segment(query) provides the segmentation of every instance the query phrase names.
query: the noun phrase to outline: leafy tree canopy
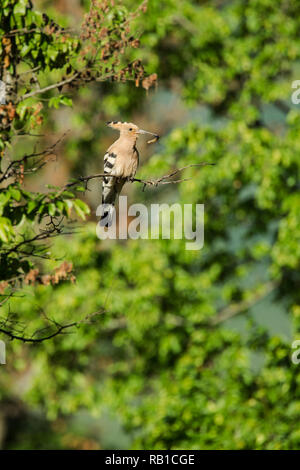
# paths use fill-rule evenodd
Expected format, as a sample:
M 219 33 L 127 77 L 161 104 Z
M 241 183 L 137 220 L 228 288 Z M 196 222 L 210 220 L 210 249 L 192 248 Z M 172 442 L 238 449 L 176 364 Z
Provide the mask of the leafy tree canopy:
M 58 336 L 35 347 L 13 341 L 9 346 L 13 356 L 0 378 L 2 400 L 10 397 L 15 375 L 30 369 L 30 385 L 22 397 L 30 406 L 45 409 L 50 421 L 69 416 L 82 408 L 97 415 L 108 408 L 114 411 L 131 437 L 133 448 L 158 449 L 294 449 L 299 448 L 299 367 L 291 361 L 291 342 L 298 337 L 300 315 L 299 282 L 300 239 L 299 152 L 300 113 L 290 102 L 291 82 L 298 76 L 300 52 L 299 32 L 300 4 L 296 1 L 221 1 L 202 2 L 165 0 L 163 9 L 159 0 L 150 0 L 146 13 L 133 20 L 133 37 L 141 30 L 139 57 L 149 73 L 159 75 L 159 87 L 179 96 L 194 113 L 183 123 L 172 128 L 165 124 L 166 135 L 159 150 L 140 170 L 140 177 L 159 176 L 171 168 L 207 161 L 217 165 L 212 168 L 189 168 L 184 175 L 193 179 L 177 186 L 147 190 L 143 194 L 137 186 L 133 195 L 140 200 L 205 204 L 205 247 L 199 251 L 186 251 L 184 240 L 134 240 L 123 243 L 102 243 L 96 237 L 94 220 L 84 225 L 81 233 L 55 238 L 49 259 L 42 263 L 43 271 L 54 276 L 58 258 L 75 265 L 76 283 L 25 286 L 25 298 L 12 297 L 3 307 L 3 318 L 13 311 L 35 331 L 42 327 L 41 307 L 51 325 L 77 321 L 77 329 L 73 335 Z M 100 110 L 94 99 L 101 97 L 103 116 L 117 114 L 126 117 L 135 111 L 146 116 L 149 97 L 131 82 L 106 84 L 99 90 L 91 87 L 83 99 L 82 89 L 88 79 L 79 76 L 76 118 L 84 127 L 66 145 L 67 159 L 74 162 L 73 171 L 86 171 L 99 150 L 93 134 L 87 133 L 87 123 L 96 129 L 95 118 Z M 3 190 L 2 250 L 14 248 L 24 233 L 15 230 L 22 218 L 41 221 L 43 215 L 69 215 L 69 204 L 78 205 L 77 214 L 85 216 L 88 212 L 84 202 L 59 189 L 34 197 L 23 190 L 18 163 L 12 166 L 15 182 Z M 62 67 L 77 57 L 82 47 L 81 42 L 71 36 L 63 43 L 60 38 L 51 41 L 38 34 L 45 49 L 32 47 L 28 53 L 31 68 L 37 65 L 63 75 Z M 23 260 L 15 250 L 5 257 L 24 276 L 33 270 L 32 261 Z M 290 334 L 271 330 L 279 307 L 289 320 Z M 15 15 L 36 15 L 26 2 L 14 2 Z M 122 22 L 123 4 L 114 7 L 119 14 L 105 16 L 117 29 Z M 49 105 L 69 104 L 63 89 L 58 96 L 50 97 Z M 5 149 L 13 131 L 9 117 L 2 142 Z M 28 123 L 36 111 L 28 107 L 23 118 Z M 97 312 L 89 324 L 79 322 L 91 312 Z M 130 12 L 137 3 L 128 1 L 124 3 Z M 82 163 L 82 156 L 88 148 L 90 158 Z M 16 119 L 21 120 L 19 102 L 16 108 Z M 2 53 L 11 56 L 2 41 Z M 61 280 L 69 278 L 68 265 Z M 22 27 L 24 23 L 8 26 L 13 29 Z M 71 65 L 73 75 L 78 70 L 76 65 Z M 132 78 L 142 81 L 142 75 Z M 263 325 L 267 317 L 269 328 Z M 98 72 L 92 71 L 94 81 Z

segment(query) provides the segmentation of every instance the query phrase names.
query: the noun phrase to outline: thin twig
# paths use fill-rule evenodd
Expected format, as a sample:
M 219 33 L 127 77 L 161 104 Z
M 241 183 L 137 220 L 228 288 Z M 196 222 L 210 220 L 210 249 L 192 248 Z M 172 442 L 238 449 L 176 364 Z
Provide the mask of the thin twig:
M 176 169 L 169 173 L 163 176 L 156 179 L 148 179 L 148 180 L 137 178 L 132 178 L 127 181 L 133 182 L 137 182 L 142 184 L 145 186 L 157 186 L 161 184 L 173 184 L 178 183 L 192 179 L 188 178 L 176 180 L 165 181 L 186 169 L 193 167 L 200 167 L 209 165 L 214 167 L 215 163 L 202 162 L 198 164 L 192 164 Z M 78 177 L 73 181 L 68 183 L 61 188 L 59 195 L 71 187 L 75 186 L 79 183 L 86 183 L 92 179 L 101 178 L 113 178 L 118 179 L 119 177 L 112 175 L 101 173 L 97 174 L 84 177 Z
M 14 339 L 29 343 L 40 343 L 46 340 L 51 339 L 58 335 L 63 333 L 65 330 L 85 324 L 89 323 L 93 317 L 106 313 L 104 309 L 98 311 L 88 315 L 84 318 L 76 322 L 67 323 L 62 325 L 54 320 L 50 321 L 56 326 L 56 330 L 48 335 L 46 335 L 40 338 L 34 338 L 34 336 L 40 333 L 46 329 L 44 328 L 33 333 L 31 337 L 22 336 L 22 333 L 15 333 L 4 328 L 0 327 L 0 333 L 4 334 L 12 340 Z
M 264 298 L 278 287 L 278 282 L 270 281 L 263 285 L 259 292 L 251 298 L 242 302 L 230 305 L 219 312 L 216 316 L 211 319 L 210 323 L 215 326 L 228 320 L 238 315 L 253 306 L 258 302 Z
M 44 158 L 52 154 L 53 154 L 55 149 L 64 138 L 67 134 L 70 131 L 67 131 L 58 139 L 51 145 L 45 149 L 41 151 L 28 154 L 24 155 L 21 159 L 11 161 L 7 167 L 4 171 L 0 179 L 0 183 L 12 176 L 14 172 L 14 167 L 25 163 L 30 159 L 40 157 Z
M 38 89 L 23 95 L 19 98 L 18 102 L 22 101 L 28 98 L 45 92 L 68 84 L 75 80 L 79 75 L 79 72 L 77 72 L 70 77 L 66 79 L 56 83 L 43 88 Z

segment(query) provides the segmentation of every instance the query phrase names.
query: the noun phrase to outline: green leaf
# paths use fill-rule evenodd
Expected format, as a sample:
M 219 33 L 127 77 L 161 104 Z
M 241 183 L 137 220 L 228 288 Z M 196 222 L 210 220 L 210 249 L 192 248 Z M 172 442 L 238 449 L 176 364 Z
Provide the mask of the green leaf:
M 22 102 L 17 106 L 17 112 L 19 116 L 20 119 L 23 120 L 25 116 L 26 112 L 28 109 L 28 103 Z
M 33 46 L 32 44 L 24 44 L 24 45 L 21 50 L 20 53 L 21 56 L 24 57 L 29 53 Z
M 73 202 L 74 208 L 78 216 L 79 215 L 84 221 L 86 215 L 90 213 L 90 210 L 88 206 L 84 202 L 79 199 L 75 199 Z
M 66 96 L 63 96 L 60 101 L 63 105 L 71 107 L 73 104 L 72 99 Z
M 27 0 L 18 0 L 15 6 L 13 11 L 15 15 L 25 15 L 26 11 Z
M 10 187 L 9 190 L 10 193 L 14 200 L 15 199 L 16 201 L 20 201 L 21 197 L 21 193 L 20 190 L 17 189 L 13 187 Z
M 36 201 L 31 200 L 31 201 L 28 202 L 27 207 L 27 214 L 31 214 L 37 206 L 38 205 Z
M 50 98 L 48 104 L 49 108 L 53 107 L 57 109 L 59 108 L 60 100 L 60 96 L 55 96 Z
M 8 243 L 13 237 L 14 236 L 14 232 L 12 227 L 11 222 L 8 218 L 2 217 L 0 217 L 0 238 L 4 243 Z
M 72 106 L 73 104 L 72 99 L 68 97 L 63 95 L 61 95 L 57 96 L 51 97 L 48 103 L 49 108 L 53 107 L 57 109 L 59 108 L 59 105 Z
M 57 209 L 62 213 L 64 210 L 64 203 L 61 201 L 57 201 L 56 204 Z
M 59 52 L 56 48 L 50 46 L 49 48 L 48 46 L 48 54 L 52 61 L 55 61 Z
M 48 211 L 49 215 L 54 216 L 55 216 L 56 211 L 56 207 L 54 203 L 50 203 L 48 206 Z
M 69 218 L 70 216 L 73 205 L 73 201 L 69 199 L 65 199 L 64 202 L 66 210 L 66 212 L 68 216 Z
M 8 191 L 0 194 L 0 216 L 2 215 L 5 207 L 7 203 L 10 199 L 11 195 L 9 191 Z

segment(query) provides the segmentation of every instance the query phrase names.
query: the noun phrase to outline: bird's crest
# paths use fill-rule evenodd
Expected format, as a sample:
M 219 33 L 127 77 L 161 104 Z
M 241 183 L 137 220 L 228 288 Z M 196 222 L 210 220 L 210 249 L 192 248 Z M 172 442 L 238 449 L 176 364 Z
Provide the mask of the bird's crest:
M 139 130 L 138 126 L 132 123 L 117 121 L 109 121 L 111 122 L 107 122 L 107 125 L 112 128 L 121 131 L 126 131 L 133 132 L 137 133 Z
M 122 134 L 120 135 L 131 136 L 135 136 L 136 139 L 138 134 L 148 134 L 154 136 L 154 139 L 153 139 L 147 143 L 157 142 L 155 141 L 157 141 L 159 137 L 158 135 L 153 133 L 139 128 L 139 127 L 132 123 L 117 121 L 110 121 L 106 123 L 109 127 L 110 127 L 117 130 Z

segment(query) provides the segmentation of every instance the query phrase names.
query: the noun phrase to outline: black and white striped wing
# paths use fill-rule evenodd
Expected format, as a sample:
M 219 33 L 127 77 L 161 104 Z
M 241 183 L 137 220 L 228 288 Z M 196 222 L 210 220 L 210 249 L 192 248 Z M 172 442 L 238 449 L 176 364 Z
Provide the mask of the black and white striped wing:
M 109 177 L 110 174 L 113 174 L 113 170 L 116 162 L 117 155 L 112 152 L 107 152 L 104 157 L 104 175 L 108 175 L 103 177 L 102 184 L 102 205 L 106 205 L 103 208 L 103 212 L 100 223 L 101 225 L 106 227 L 111 225 L 112 216 L 114 209 L 114 204 L 116 197 L 118 193 L 118 183 L 116 178 Z
M 102 204 L 107 203 L 107 204 L 112 203 L 114 202 L 114 198 L 112 198 L 113 194 L 113 190 L 117 179 L 106 176 L 105 175 L 102 181 Z M 115 153 L 111 152 L 107 152 L 104 157 L 104 174 L 107 175 L 113 174 L 113 169 L 116 162 L 116 158 L 117 156 Z

